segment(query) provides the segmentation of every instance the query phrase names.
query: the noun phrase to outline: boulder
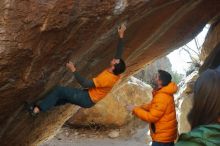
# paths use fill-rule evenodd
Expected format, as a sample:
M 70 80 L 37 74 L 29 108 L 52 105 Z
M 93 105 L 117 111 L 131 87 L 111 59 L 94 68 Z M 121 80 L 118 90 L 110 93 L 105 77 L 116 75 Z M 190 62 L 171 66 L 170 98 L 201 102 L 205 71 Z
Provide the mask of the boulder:
M 180 134 L 183 133 L 190 131 L 191 129 L 190 125 L 187 118 L 188 114 L 192 107 L 192 101 L 193 91 L 193 87 L 195 82 L 198 77 L 198 71 L 194 71 L 194 72 L 189 75 L 189 76 L 185 78 L 183 85 L 180 89 L 176 96 L 175 97 L 176 108 L 178 123 L 178 131 Z
M 217 20 L 213 22 L 205 40 L 203 47 L 202 46 L 201 61 L 202 59 L 204 63 L 200 69 L 200 72 L 204 71 L 208 68 L 214 69 L 220 65 L 220 36 L 219 38 L 220 32 L 220 17 L 216 17 Z
M 111 93 L 106 96 L 103 100 L 99 102 L 93 107 L 89 109 L 83 109 L 83 108 L 80 110 L 69 119 L 67 123 L 71 125 L 78 126 L 85 126 L 100 125 L 108 127 L 110 127 L 114 126 L 118 127 L 122 126 L 126 124 L 132 119 L 131 112 L 128 112 L 126 108 L 127 105 L 141 105 L 141 104 L 150 102 L 150 101 L 152 97 L 151 91 L 152 93 L 152 88 L 138 79 L 133 77 L 129 78 L 131 79 L 127 79 L 116 85 L 111 92 Z
M 0 95 L 0 145 L 37 145 L 51 135 L 53 135 L 66 120 L 71 115 L 75 112 L 74 108 L 57 108 L 52 112 L 48 112 L 46 116 L 41 115 L 36 121 L 36 125 L 32 127 L 32 122 L 29 121 L 27 116 L 22 109 L 24 101 L 34 101 L 40 98 L 55 85 L 59 84 L 76 87 L 76 84 L 72 84 L 73 79 L 72 74 L 67 72 L 65 68 L 65 64 L 69 59 L 75 62 L 80 73 L 84 76 L 90 78 L 96 75 L 107 66 L 114 55 L 117 40 L 116 29 L 121 22 L 126 22 L 128 27 L 126 34 L 126 46 L 124 57 L 127 64 L 127 70 L 124 76 L 131 75 L 148 63 L 157 58 L 166 54 L 183 45 L 197 35 L 207 23 L 219 14 L 219 0 L 201 0 L 197 1 L 193 0 L 153 0 L 149 1 L 139 0 L 130 1 L 126 0 L 110 0 L 106 1 L 100 0 L 33 0 L 24 1 L 16 0 L 11 1 L 7 0 L 1 0 L 0 5 Z M 61 109 L 63 114 L 59 114 Z

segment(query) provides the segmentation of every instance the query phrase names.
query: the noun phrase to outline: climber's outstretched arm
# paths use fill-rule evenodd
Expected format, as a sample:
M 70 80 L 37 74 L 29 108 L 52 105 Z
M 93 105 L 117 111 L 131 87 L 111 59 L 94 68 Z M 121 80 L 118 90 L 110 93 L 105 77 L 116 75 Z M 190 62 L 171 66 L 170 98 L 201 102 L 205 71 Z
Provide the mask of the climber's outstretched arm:
M 71 62 L 70 62 L 66 64 L 66 66 L 72 73 L 73 71 L 73 73 L 75 77 L 75 78 L 80 85 L 85 88 L 90 88 L 95 87 L 95 85 L 93 81 L 94 80 L 89 80 L 82 77 L 76 70 L 76 69 L 75 65 Z
M 122 59 L 122 56 L 124 48 L 124 33 L 126 29 L 126 27 L 123 23 L 120 27 L 119 29 L 118 27 L 118 32 L 119 38 L 117 48 L 116 53 L 114 57 L 116 59 Z

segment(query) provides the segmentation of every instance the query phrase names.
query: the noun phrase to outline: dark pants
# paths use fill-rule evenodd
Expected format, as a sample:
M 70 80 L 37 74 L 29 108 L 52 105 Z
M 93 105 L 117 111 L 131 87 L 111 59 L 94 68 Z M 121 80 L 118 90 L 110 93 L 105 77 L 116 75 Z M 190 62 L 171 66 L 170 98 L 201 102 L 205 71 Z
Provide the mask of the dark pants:
M 46 111 L 55 106 L 63 105 L 64 104 L 69 103 L 77 105 L 85 108 L 89 108 L 93 106 L 94 104 L 91 99 L 89 95 L 88 90 L 84 90 L 75 88 L 64 87 L 58 86 L 52 90 L 44 99 L 40 101 L 38 105 L 41 110 L 42 111 Z
M 174 142 L 164 143 L 158 142 L 154 142 L 153 141 L 152 146 L 174 146 Z

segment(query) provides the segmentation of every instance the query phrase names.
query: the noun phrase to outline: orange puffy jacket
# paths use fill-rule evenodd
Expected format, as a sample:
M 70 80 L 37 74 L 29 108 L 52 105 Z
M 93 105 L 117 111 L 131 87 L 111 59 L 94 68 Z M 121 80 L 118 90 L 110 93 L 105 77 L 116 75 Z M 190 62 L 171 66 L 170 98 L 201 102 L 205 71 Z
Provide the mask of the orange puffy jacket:
M 177 123 L 176 116 L 174 99 L 173 94 L 176 93 L 177 89 L 178 89 L 177 86 L 173 81 L 166 86 L 157 91 L 153 94 L 153 98 L 150 104 L 145 105 L 143 106 L 134 108 L 133 112 L 134 114 L 135 115 L 141 119 L 150 123 L 150 128 L 152 140 L 158 142 L 174 142 L 177 136 Z

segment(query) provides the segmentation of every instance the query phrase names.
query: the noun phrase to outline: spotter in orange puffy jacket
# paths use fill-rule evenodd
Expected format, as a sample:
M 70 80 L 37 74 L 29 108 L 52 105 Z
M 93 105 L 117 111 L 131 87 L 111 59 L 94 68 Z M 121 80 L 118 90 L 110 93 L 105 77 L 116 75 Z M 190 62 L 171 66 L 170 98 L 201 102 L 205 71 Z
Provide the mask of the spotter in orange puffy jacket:
M 153 94 L 153 98 L 150 104 L 149 104 L 139 107 L 134 108 L 133 112 L 134 114 L 135 115 L 141 119 L 150 123 L 150 127 L 151 135 L 153 141 L 166 143 L 175 141 L 175 140 L 177 136 L 177 123 L 176 116 L 174 99 L 173 94 L 177 93 L 177 86 L 174 82 L 170 82 L 168 85 L 163 87 L 159 90 L 154 92 Z

